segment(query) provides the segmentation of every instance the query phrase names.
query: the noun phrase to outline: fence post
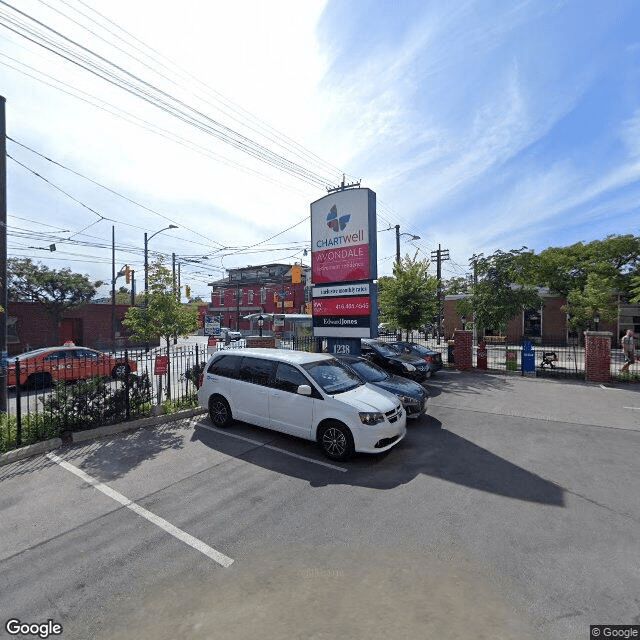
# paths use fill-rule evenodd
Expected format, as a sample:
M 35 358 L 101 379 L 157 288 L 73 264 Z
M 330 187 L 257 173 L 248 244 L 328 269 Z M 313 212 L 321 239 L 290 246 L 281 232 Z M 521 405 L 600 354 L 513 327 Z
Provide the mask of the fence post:
M 585 331 L 585 377 L 586 381 L 595 382 L 604 382 L 611 380 L 611 342 L 612 332 L 607 332 Z
M 16 429 L 16 445 L 21 447 L 22 435 L 21 406 L 20 376 L 20 363 L 19 358 L 16 358 L 15 363 L 16 385 L 15 383 L 16 395 L 16 420 L 17 424 Z M 9 421 L 7 419 L 7 425 L 9 425 Z
M 129 364 L 128 349 L 125 349 L 124 358 L 125 356 L 125 411 L 126 419 L 129 420 L 130 418 L 130 377 Z

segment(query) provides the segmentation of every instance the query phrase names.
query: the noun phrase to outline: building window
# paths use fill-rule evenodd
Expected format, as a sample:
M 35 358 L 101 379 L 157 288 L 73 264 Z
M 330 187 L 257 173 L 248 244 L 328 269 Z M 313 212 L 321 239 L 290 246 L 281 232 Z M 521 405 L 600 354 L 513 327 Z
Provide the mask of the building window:
M 249 290 L 247 293 L 247 302 L 249 305 L 253 304 L 254 300 L 254 292 L 253 290 Z
M 524 313 L 524 335 L 531 337 L 541 337 L 541 314 L 540 310 L 526 310 Z

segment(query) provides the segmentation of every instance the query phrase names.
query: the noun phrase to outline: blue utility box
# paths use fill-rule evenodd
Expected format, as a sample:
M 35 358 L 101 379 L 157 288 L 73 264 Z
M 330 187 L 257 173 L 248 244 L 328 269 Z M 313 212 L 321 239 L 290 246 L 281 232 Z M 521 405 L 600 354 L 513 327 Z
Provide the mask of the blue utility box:
M 531 341 L 524 341 L 522 351 L 522 365 L 523 371 L 527 372 L 531 372 L 535 371 L 535 353 L 533 349 Z

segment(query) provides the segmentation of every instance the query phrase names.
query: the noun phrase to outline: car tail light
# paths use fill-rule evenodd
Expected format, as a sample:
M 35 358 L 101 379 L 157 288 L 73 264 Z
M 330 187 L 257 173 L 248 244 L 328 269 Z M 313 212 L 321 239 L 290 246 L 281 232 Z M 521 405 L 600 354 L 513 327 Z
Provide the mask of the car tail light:
M 430 356 L 425 356 L 424 359 L 427 363 L 433 364 L 433 357 L 429 355 Z

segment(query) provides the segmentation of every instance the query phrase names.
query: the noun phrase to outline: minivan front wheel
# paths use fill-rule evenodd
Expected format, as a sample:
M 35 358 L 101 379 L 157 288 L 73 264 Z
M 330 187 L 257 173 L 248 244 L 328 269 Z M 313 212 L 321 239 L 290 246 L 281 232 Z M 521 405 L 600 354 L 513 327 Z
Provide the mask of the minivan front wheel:
M 209 416 L 212 423 L 216 426 L 222 428 L 229 426 L 232 421 L 232 416 L 230 408 L 226 400 L 221 396 L 217 395 L 211 397 L 209 401 Z
M 319 434 L 319 442 L 325 455 L 331 459 L 336 460 L 346 460 L 352 456 L 354 452 L 353 438 L 349 429 L 341 423 L 333 421 L 325 424 L 322 428 Z

